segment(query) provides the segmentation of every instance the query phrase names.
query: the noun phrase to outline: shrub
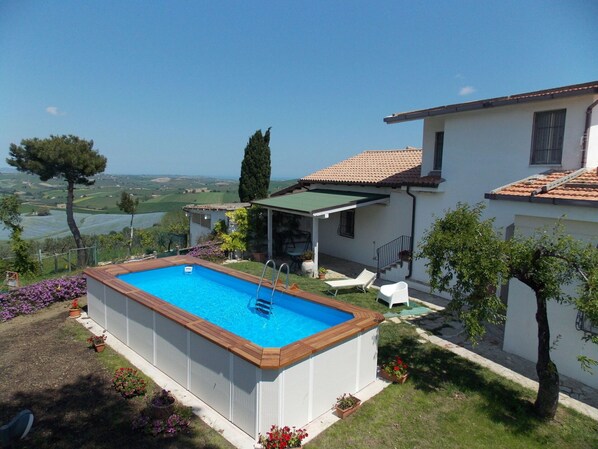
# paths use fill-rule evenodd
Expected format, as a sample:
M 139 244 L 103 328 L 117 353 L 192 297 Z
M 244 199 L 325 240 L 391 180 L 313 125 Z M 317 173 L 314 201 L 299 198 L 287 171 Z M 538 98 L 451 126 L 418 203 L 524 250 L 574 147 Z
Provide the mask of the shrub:
M 86 280 L 83 275 L 46 280 L 17 289 L 4 294 L 0 294 L 0 322 L 9 320 L 19 315 L 31 314 L 56 302 L 65 301 L 70 301 L 86 294 Z
M 129 399 L 137 396 L 141 396 L 145 395 L 147 390 L 146 383 L 138 374 L 138 370 L 123 367 L 116 370 L 112 380 L 113 388 L 126 399 Z

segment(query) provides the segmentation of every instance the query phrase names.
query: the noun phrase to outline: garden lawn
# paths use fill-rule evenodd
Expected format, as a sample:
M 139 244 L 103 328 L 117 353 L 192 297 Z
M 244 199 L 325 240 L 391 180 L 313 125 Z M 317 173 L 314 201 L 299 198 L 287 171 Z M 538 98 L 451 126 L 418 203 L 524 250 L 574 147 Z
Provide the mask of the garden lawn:
M 383 360 L 398 355 L 409 364 L 410 378 L 405 385 L 391 385 L 380 394 L 363 404 L 362 408 L 347 419 L 336 423 L 309 443 L 308 449 L 367 448 L 541 448 L 598 449 L 598 422 L 560 406 L 555 421 L 545 421 L 534 418 L 532 404 L 537 392 L 525 389 L 473 363 L 418 338 L 412 325 L 386 322 L 380 326 L 379 359 Z M 336 299 L 385 313 L 388 307 L 375 303 L 376 294 L 373 290 L 367 293 L 352 291 L 340 291 Z M 292 275 L 291 282 L 296 282 L 302 290 L 325 295 L 326 287 L 323 281 Z M 245 261 L 228 266 L 259 276 L 264 265 Z M 396 306 L 393 311 L 404 309 Z

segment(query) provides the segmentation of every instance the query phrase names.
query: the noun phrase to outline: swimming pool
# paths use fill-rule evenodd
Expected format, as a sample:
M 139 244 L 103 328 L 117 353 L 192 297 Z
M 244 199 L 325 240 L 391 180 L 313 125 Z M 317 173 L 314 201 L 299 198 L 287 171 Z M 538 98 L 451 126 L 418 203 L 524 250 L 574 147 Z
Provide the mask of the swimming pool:
M 116 276 L 121 280 L 225 329 L 262 347 L 282 347 L 354 318 L 350 313 L 308 301 L 277 291 L 273 295 L 273 313 L 269 315 L 256 312 L 255 303 L 257 289 L 255 284 L 199 265 L 182 265 L 120 275 Z M 272 289 L 263 286 L 260 290 L 260 297 L 270 300 Z
M 255 295 L 258 279 L 253 276 L 187 256 L 176 257 L 86 269 L 88 314 L 99 325 L 252 437 L 267 431 L 272 424 L 296 426 L 303 426 L 329 410 L 337 397 L 344 393 L 356 393 L 376 379 L 378 325 L 384 320 L 380 314 L 328 298 L 301 291 L 275 289 L 274 316 L 282 311 L 284 303 L 298 309 L 317 310 L 316 317 L 322 313 L 347 319 L 336 324 L 328 322 L 326 328 L 281 346 L 264 346 L 216 324 L 199 310 L 191 312 L 125 281 L 127 274 L 149 272 L 148 278 L 154 278 L 161 269 L 184 270 L 185 265 L 192 265 L 199 271 L 207 270 L 208 277 L 226 279 L 226 284 L 236 284 L 240 279 L 242 287 Z M 238 322 L 245 319 L 233 312 Z

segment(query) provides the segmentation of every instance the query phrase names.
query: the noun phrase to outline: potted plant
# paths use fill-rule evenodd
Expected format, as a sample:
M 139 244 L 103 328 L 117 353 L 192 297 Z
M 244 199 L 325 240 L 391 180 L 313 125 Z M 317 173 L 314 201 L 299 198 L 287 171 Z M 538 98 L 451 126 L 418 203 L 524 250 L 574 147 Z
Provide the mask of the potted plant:
M 324 280 L 327 272 L 329 270 L 325 269 L 327 268 L 321 267 L 319 269 L 319 278 L 320 280 Z
M 308 250 L 301 255 L 302 262 L 303 261 L 301 265 L 301 270 L 303 275 L 312 275 L 314 271 L 313 252 L 314 251 Z
M 259 435 L 259 443 L 263 449 L 295 448 L 300 448 L 302 444 L 302 440 L 308 436 L 307 432 L 303 429 L 289 428 L 288 426 L 280 427 L 276 425 L 272 425 L 271 430 L 265 434 L 267 435 Z
M 98 336 L 94 335 L 90 336 L 87 340 L 87 342 L 91 344 L 97 353 L 98 352 L 102 352 L 105 348 L 106 335 L 103 334 Z
M 398 383 L 403 384 L 407 379 L 409 375 L 408 370 L 408 365 L 398 356 L 392 358 L 381 366 L 380 373 L 381 377 L 394 383 Z
M 149 409 L 151 418 L 156 419 L 168 419 L 174 412 L 175 403 L 175 399 L 168 390 L 162 389 L 161 391 L 154 394 L 149 403 L 150 407 Z
M 69 317 L 72 318 L 76 318 L 80 316 L 81 314 L 81 306 L 79 305 L 78 298 L 77 298 L 72 301 L 72 302 L 69 309 Z
M 350 394 L 343 394 L 342 396 L 338 397 L 334 405 L 335 410 L 338 417 L 342 419 L 346 418 L 354 412 L 359 408 L 361 404 L 361 400 Z
M 407 262 L 411 261 L 412 256 L 412 252 L 409 250 L 403 250 L 399 252 L 399 259 L 402 261 Z

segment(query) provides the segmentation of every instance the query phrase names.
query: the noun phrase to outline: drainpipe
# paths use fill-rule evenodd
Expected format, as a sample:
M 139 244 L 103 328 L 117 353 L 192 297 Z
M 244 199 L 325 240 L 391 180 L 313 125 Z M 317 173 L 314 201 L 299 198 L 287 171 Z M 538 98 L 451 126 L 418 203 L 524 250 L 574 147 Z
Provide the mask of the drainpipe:
M 591 124 L 591 120 L 593 108 L 598 104 L 598 100 L 597 100 L 590 104 L 586 110 L 585 124 L 584 133 L 582 140 L 582 154 L 581 167 L 584 168 L 586 163 L 586 159 L 588 142 L 589 133 Z
M 412 275 L 412 269 L 414 250 L 414 238 L 415 222 L 416 202 L 416 198 L 410 191 L 410 186 L 407 186 L 406 192 L 412 199 L 412 206 L 411 229 L 411 242 L 410 247 L 411 255 L 411 259 L 409 262 L 409 268 L 408 273 L 405 279 L 409 279 Z

